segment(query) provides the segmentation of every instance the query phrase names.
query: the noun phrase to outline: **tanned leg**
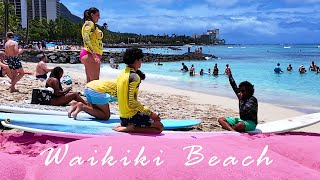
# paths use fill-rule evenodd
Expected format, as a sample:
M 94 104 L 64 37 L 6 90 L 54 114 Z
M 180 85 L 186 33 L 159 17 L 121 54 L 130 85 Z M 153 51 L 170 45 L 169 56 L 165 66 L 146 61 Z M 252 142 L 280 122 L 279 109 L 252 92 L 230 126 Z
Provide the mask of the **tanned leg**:
M 225 117 L 222 117 L 218 119 L 219 124 L 223 127 L 221 128 L 231 131 L 235 131 L 235 129 L 233 129 L 233 128 L 227 121 Z

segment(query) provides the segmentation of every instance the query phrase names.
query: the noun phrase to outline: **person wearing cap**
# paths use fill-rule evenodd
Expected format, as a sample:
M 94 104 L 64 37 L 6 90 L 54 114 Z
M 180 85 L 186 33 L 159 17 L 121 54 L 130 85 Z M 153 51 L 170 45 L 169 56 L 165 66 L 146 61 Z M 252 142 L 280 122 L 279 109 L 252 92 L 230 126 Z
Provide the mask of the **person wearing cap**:
M 19 91 L 15 88 L 16 83 L 25 75 L 20 59 L 18 57 L 19 54 L 22 53 L 22 49 L 18 49 L 18 44 L 17 42 L 13 40 L 14 36 L 13 32 L 7 32 L 6 34 L 6 38 L 7 42 L 5 43 L 5 47 L 6 61 L 11 71 L 12 75 L 10 89 L 10 93 L 17 92 Z
M 280 66 L 280 63 L 277 63 L 277 67 L 275 69 L 274 67 L 274 72 L 277 73 L 282 73 L 283 72 Z
M 36 67 L 36 78 L 39 79 L 47 79 L 47 73 L 52 71 L 52 69 L 47 67 L 46 63 L 48 63 L 48 58 L 43 54 L 39 56 L 40 61 L 39 62 Z
M 306 71 L 306 70 L 303 64 L 302 64 L 299 69 L 300 74 L 304 74 Z

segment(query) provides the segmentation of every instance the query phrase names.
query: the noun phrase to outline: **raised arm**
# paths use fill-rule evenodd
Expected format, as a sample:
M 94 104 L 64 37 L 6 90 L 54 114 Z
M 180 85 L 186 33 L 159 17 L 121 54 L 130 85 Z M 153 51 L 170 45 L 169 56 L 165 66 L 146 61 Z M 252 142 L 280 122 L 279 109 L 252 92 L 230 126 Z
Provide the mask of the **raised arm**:
M 151 112 L 152 113 L 150 109 L 145 107 L 138 101 L 137 100 L 138 90 L 140 82 L 139 77 L 137 74 L 132 74 L 130 75 L 129 86 L 129 103 L 130 107 L 136 109 L 142 113 L 147 115 L 150 116 L 151 116 Z
M 236 83 L 232 76 L 231 72 L 229 76 L 229 82 L 232 88 L 236 95 L 239 93 L 239 88 L 238 88 Z

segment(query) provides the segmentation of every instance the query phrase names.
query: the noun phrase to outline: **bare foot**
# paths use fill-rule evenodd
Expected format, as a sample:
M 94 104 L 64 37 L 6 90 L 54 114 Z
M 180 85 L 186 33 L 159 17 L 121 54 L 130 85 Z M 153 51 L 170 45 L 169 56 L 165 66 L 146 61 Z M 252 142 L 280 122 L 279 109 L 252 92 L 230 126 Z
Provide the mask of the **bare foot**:
M 10 93 L 17 92 L 19 92 L 19 90 L 15 89 L 10 89 Z
M 76 106 L 78 102 L 72 102 L 71 105 L 70 109 L 68 111 L 68 117 L 71 118 L 71 113 L 73 113 L 76 109 L 77 107 Z
M 79 102 L 76 104 L 76 108 L 72 114 L 73 117 L 76 121 L 77 114 L 83 110 L 83 103 Z
M 132 132 L 134 128 L 134 125 L 128 125 L 127 127 L 121 126 L 117 126 L 112 129 L 118 132 Z

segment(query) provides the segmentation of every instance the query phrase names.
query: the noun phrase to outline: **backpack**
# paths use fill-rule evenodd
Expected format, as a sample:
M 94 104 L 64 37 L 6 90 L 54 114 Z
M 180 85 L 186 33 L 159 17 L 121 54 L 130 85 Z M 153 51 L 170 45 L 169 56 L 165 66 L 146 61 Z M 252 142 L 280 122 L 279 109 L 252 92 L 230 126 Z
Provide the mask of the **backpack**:
M 49 105 L 50 105 L 50 103 L 53 93 L 54 92 L 52 88 L 48 87 L 49 88 L 43 88 L 33 89 L 32 91 L 32 95 L 31 104 Z

